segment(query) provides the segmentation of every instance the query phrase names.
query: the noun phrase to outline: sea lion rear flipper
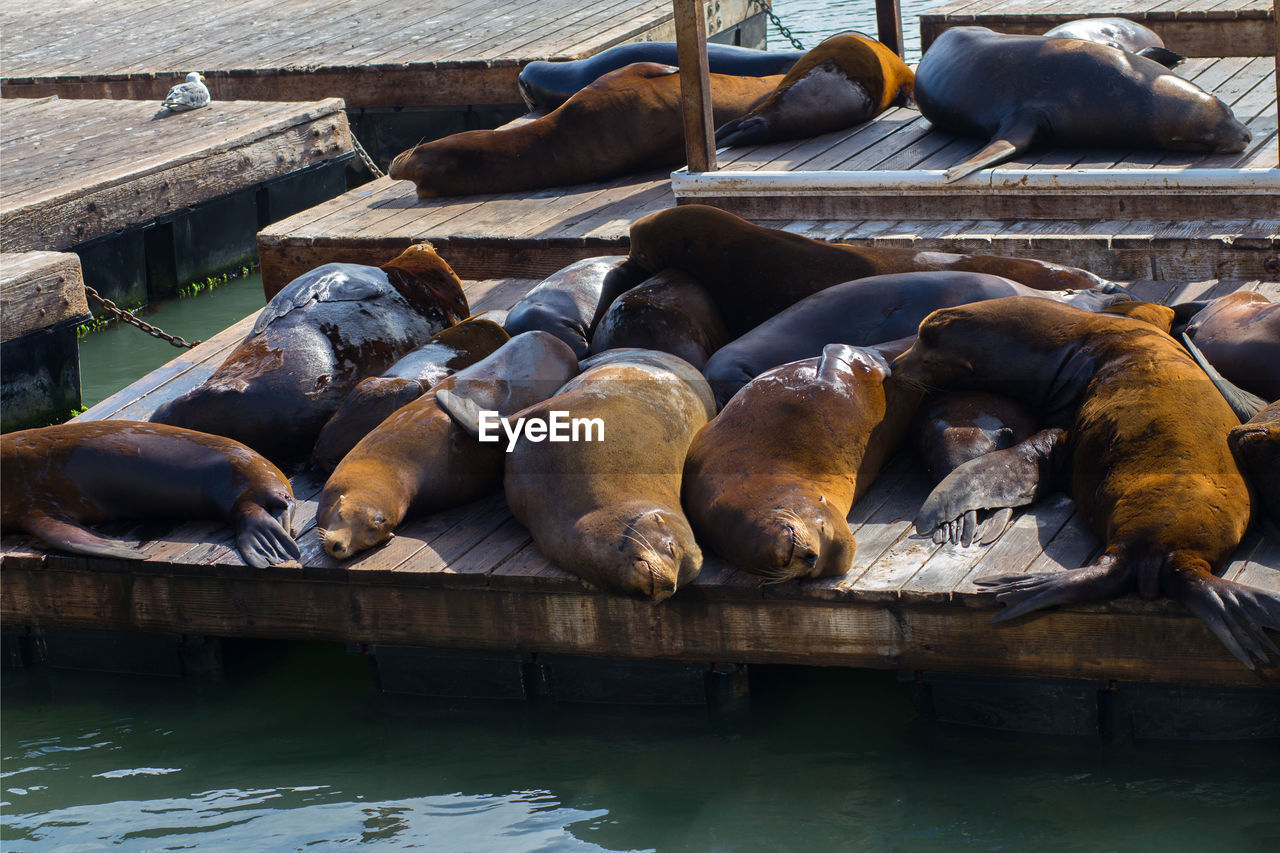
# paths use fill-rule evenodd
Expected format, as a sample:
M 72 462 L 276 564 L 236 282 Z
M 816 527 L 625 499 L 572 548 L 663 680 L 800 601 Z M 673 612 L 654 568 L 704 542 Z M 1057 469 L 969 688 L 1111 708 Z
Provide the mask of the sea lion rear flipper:
M 236 521 L 236 537 L 237 547 L 246 563 L 254 568 L 265 568 L 300 560 L 300 548 L 285 527 L 262 506 L 252 504 L 243 508 Z
M 143 559 L 144 555 L 136 547 L 102 537 L 74 521 L 55 517 L 41 511 L 33 511 L 23 518 L 22 526 L 27 532 L 56 548 L 70 552 L 92 556 L 132 560 Z
M 1232 654 L 1251 670 L 1255 669 L 1254 657 L 1263 664 L 1269 663 L 1266 649 L 1280 657 L 1280 648 L 1266 635 L 1266 630 L 1280 631 L 1280 599 L 1275 594 L 1223 579 L 1212 574 L 1206 562 L 1176 554 L 1170 562 L 1171 570 L 1163 584 L 1166 595 L 1180 602 L 1202 619 Z
M 989 620 L 994 623 L 1008 621 L 1030 612 L 1061 604 L 1080 603 L 1115 598 L 1128 590 L 1132 583 L 1132 573 L 1123 555 L 1109 550 L 1092 565 L 1073 570 L 1043 574 L 1029 574 L 979 578 L 974 583 L 987 589 L 1006 607 Z
M 1150 46 L 1137 51 L 1137 55 L 1150 59 L 1168 68 L 1172 69 L 1184 61 L 1186 57 L 1164 47 L 1154 46 Z
M 435 400 L 438 406 L 449 415 L 455 424 L 473 437 L 478 438 L 480 430 L 479 425 L 480 409 L 476 402 L 447 389 L 441 389 L 435 393 Z
M 988 145 L 967 160 L 947 170 L 944 174 L 944 181 L 948 183 L 955 181 L 983 168 L 989 168 L 1007 160 L 1030 148 L 1041 126 L 1040 112 L 1024 112 L 1013 113 L 1002 124 Z
M 1259 397 L 1236 386 L 1220 374 L 1208 361 L 1200 350 L 1192 341 L 1189 335 L 1184 331 L 1180 337 L 1189 354 L 1205 372 L 1243 424 L 1244 424 L 1269 405 Z

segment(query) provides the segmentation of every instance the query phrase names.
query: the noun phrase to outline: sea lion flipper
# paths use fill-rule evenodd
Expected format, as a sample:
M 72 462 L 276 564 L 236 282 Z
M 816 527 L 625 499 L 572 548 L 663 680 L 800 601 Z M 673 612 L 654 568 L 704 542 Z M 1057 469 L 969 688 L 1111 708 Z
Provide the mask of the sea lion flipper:
M 1184 61 L 1186 57 L 1164 47 L 1154 46 L 1150 46 L 1137 51 L 1137 55 L 1150 59 L 1168 68 L 1172 69 Z
M 438 406 L 449 415 L 456 425 L 472 436 L 478 438 L 480 431 L 479 425 L 480 409 L 475 401 L 448 389 L 441 389 L 435 393 L 435 400 Z
M 27 532 L 52 546 L 69 552 L 93 556 L 132 560 L 142 559 L 144 555 L 134 546 L 102 537 L 81 525 L 68 519 L 56 517 L 37 510 L 28 513 L 21 525 Z
M 1280 631 L 1280 596 L 1220 578 L 1209 572 L 1207 564 L 1201 563 L 1200 567 L 1175 566 L 1164 585 L 1167 596 L 1181 602 L 1206 623 L 1227 649 L 1249 669 L 1256 669 L 1254 659 L 1264 664 L 1269 662 L 1266 649 L 1280 657 L 1280 650 L 1266 634 L 1267 630 Z
M 1188 352 L 1196 362 L 1201 367 L 1243 424 L 1248 421 L 1269 405 L 1263 399 L 1234 385 L 1217 371 L 1193 342 L 1190 336 L 1184 331 L 1181 335 L 1181 340 Z
M 987 588 L 1006 607 L 989 620 L 994 623 L 1008 621 L 1030 612 L 1062 604 L 1087 602 L 1112 598 L 1124 593 L 1132 584 L 1132 574 L 1122 554 L 1108 551 L 1095 564 L 1074 570 L 1044 574 L 1011 575 L 976 579 L 976 584 Z
M 1038 112 L 1018 111 L 1006 118 L 988 145 L 967 160 L 947 170 L 944 174 L 944 181 L 948 183 L 953 182 L 983 168 L 988 168 L 1008 160 L 1030 148 L 1040 128 L 1041 118 Z
M 265 568 L 300 560 L 300 548 L 285 527 L 264 508 L 255 503 L 244 508 L 236 521 L 236 537 L 237 547 L 246 563 L 254 568 Z

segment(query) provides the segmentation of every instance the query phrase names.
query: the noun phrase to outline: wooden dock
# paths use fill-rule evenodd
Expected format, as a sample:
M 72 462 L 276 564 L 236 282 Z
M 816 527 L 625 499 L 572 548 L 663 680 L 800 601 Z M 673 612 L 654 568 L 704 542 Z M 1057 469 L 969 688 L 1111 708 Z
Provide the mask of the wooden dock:
M 1084 17 L 1117 16 L 1137 21 L 1158 33 L 1170 49 L 1187 56 L 1198 57 L 1235 56 L 1274 56 L 1276 51 L 1276 32 L 1272 0 L 1111 0 L 1101 3 L 1078 0 L 955 0 L 920 16 L 922 50 L 927 48 L 943 30 L 956 26 L 984 26 L 999 32 L 1018 34 L 1040 34 L 1064 22 Z
M 671 0 L 543 0 L 534 4 L 501 0 L 386 0 L 374 4 L 345 0 L 317 4 L 280 3 L 273 0 L 243 0 L 229 7 L 188 0 L 143 5 L 116 0 L 76 5 L 74 13 L 36 0 L 9 0 L 0 12 L 6 50 L 4 76 L 0 83 L 5 97 L 36 97 L 158 99 L 190 70 L 204 72 L 216 100 L 310 101 L 341 96 L 349 108 L 443 106 L 522 103 L 515 81 L 521 66 L 534 59 L 578 59 L 627 41 L 674 40 Z M 754 16 L 764 20 L 749 0 L 709 0 L 705 3 L 708 34 L 731 30 Z
M 0 617 L 9 628 L 87 629 L 212 636 L 335 640 L 360 644 L 726 663 L 786 663 L 1142 682 L 1277 687 L 1280 680 L 1275 666 L 1251 673 L 1232 658 L 1201 622 L 1174 603 L 1127 598 L 1104 604 L 1057 609 L 1006 625 L 988 625 L 995 606 L 973 582 L 986 574 L 1067 570 L 1089 562 L 1100 549 L 1065 495 L 1057 495 L 1021 515 L 998 541 L 986 548 L 941 547 L 910 534 L 909 524 L 929 488 L 915 461 L 903 454 L 891 462 L 849 517 L 859 545 L 854 568 L 844 577 L 772 586 L 710 558 L 696 581 L 661 606 L 601 593 L 546 562 L 499 495 L 404 525 L 388 545 L 343 565 L 324 554 L 314 523 L 321 480 L 307 473 L 293 478 L 301 528 L 302 568 L 249 569 L 235 551 L 229 529 L 214 523 L 118 525 L 113 533 L 142 546 L 147 559 L 131 563 L 50 553 L 25 536 L 8 536 L 0 544 Z M 204 380 L 252 325 L 253 315 L 96 406 L 84 418 L 144 419 L 160 403 Z M 1226 577 L 1280 591 L 1280 542 L 1252 530 L 1226 569 Z M 1280 298 L 1280 283 L 1143 281 L 1132 285 L 1139 296 L 1167 303 L 1249 288 Z M 474 311 L 508 307 L 534 282 L 508 279 L 466 283 Z

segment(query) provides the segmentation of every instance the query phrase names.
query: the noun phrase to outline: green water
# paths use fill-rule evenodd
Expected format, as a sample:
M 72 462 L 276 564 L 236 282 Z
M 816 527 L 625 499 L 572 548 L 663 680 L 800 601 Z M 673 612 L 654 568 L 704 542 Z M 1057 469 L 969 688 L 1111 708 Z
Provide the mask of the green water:
M 665 851 L 1280 850 L 1280 744 L 1106 743 L 1086 739 L 1016 736 L 915 721 L 906 689 L 888 674 L 817 670 L 766 671 L 756 683 L 750 708 L 734 718 L 714 718 L 706 710 L 434 700 L 378 694 L 363 659 L 332 646 L 264 646 L 216 682 L 28 670 L 3 673 L 3 846 L 6 851 L 414 849 L 440 851 L 660 850 Z

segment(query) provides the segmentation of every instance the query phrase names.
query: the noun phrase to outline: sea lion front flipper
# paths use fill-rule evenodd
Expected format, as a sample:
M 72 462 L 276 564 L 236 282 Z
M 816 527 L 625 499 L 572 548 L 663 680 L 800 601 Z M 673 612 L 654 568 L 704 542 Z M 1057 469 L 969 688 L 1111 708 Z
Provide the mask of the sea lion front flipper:
M 138 549 L 122 542 L 106 539 L 70 519 L 59 518 L 37 510 L 29 513 L 22 519 L 22 527 L 29 533 L 55 548 L 84 555 L 133 560 L 143 559 L 145 555 Z
M 1020 111 L 1013 114 L 1006 118 L 988 145 L 967 160 L 945 171 L 944 182 L 953 182 L 983 168 L 988 168 L 1008 160 L 1031 147 L 1041 127 L 1041 114 L 1037 112 Z
M 1137 51 L 1137 55 L 1150 59 L 1167 68 L 1171 69 L 1175 67 L 1186 60 L 1186 57 L 1164 47 L 1154 46 L 1150 46 Z
M 1180 602 L 1202 619 L 1232 654 L 1251 670 L 1255 669 L 1254 658 L 1264 664 L 1269 662 L 1266 649 L 1280 657 L 1280 650 L 1266 633 L 1267 629 L 1280 632 L 1280 599 L 1275 594 L 1223 579 L 1212 574 L 1207 563 L 1196 559 L 1192 565 L 1179 565 L 1177 555 L 1171 562 L 1172 568 L 1163 584 L 1166 595 Z
M 250 504 L 241 508 L 235 522 L 237 547 L 246 563 L 255 568 L 265 568 L 300 560 L 300 548 L 285 527 L 263 507 L 257 504 Z
M 1196 345 L 1192 341 L 1190 336 L 1184 331 L 1181 336 L 1181 340 L 1190 355 L 1205 372 L 1242 423 L 1249 421 L 1269 404 L 1261 398 L 1236 386 L 1220 374 L 1211 364 Z
M 475 401 L 447 389 L 441 389 L 435 393 L 435 400 L 438 406 L 449 415 L 455 424 L 473 437 L 479 438 L 480 429 L 479 427 L 480 409 Z
M 985 454 L 962 464 L 949 473 L 927 497 L 914 522 L 916 531 L 938 543 L 945 541 L 966 546 L 972 542 L 979 529 L 977 511 L 1012 508 L 1032 503 L 1053 489 L 1065 452 L 1065 430 L 1049 429 L 1040 432 L 1011 447 Z M 989 539 L 991 531 L 984 525 L 979 540 Z

